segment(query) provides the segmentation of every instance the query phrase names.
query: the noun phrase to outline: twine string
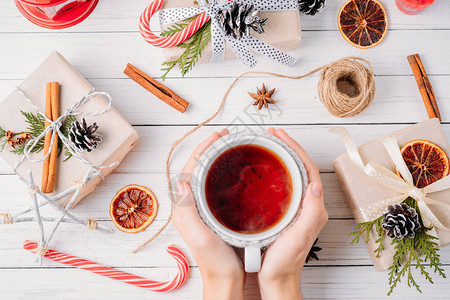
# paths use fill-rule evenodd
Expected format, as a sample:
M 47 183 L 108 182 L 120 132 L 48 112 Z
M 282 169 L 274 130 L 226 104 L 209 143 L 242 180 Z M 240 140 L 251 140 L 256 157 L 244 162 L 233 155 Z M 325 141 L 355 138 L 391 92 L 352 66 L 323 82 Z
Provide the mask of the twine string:
M 86 182 L 82 179 L 78 180 L 77 180 L 73 182 L 73 184 L 76 188 L 76 189 L 80 191 L 86 186 Z
M 16 171 L 26 157 L 30 162 L 37 163 L 41 162 L 48 158 L 51 152 L 49 150 L 42 158 L 36 159 L 32 158 L 31 154 L 37 145 L 50 131 L 52 134 L 49 147 L 52 148 L 57 133 L 62 143 L 65 145 L 70 154 L 78 159 L 78 160 L 92 168 L 97 169 L 105 169 L 110 168 L 118 164 L 118 161 L 106 166 L 101 166 L 93 165 L 90 161 L 86 159 L 80 151 L 74 147 L 68 138 L 61 132 L 61 128 L 65 120 L 70 116 L 76 116 L 80 115 L 87 116 L 97 116 L 103 114 L 111 108 L 112 102 L 112 97 L 107 92 L 99 92 L 94 88 L 86 94 L 71 107 L 66 110 L 57 120 L 53 121 L 35 105 L 32 100 L 28 98 L 24 91 L 23 91 L 18 87 L 15 88 L 21 96 L 40 114 L 50 125 L 46 127 L 40 135 L 28 141 L 24 148 L 24 155 L 20 161 L 14 166 Z M 77 112 L 76 110 L 92 99 L 97 96 L 103 96 L 107 103 L 105 108 L 97 112 Z
M 373 101 L 375 93 L 375 89 L 374 72 L 372 67 L 368 61 L 362 58 L 356 57 L 351 57 L 338 60 L 324 67 L 319 80 L 318 87 L 319 98 L 324 105 L 331 114 L 337 117 L 345 118 L 354 116 L 360 113 L 368 107 Z M 346 91 L 342 91 L 340 87 L 340 82 L 345 82 L 355 91 L 349 95 Z M 361 63 L 359 61 L 365 62 L 368 68 Z
M 39 192 L 39 188 L 36 184 L 33 189 L 29 187 L 28 186 L 28 191 L 31 196 L 35 195 Z
M 87 225 L 86 223 L 87 227 L 91 230 L 95 230 L 96 229 L 98 224 L 97 221 L 92 219 L 88 217 L 87 220 Z
M 322 70 L 318 85 L 319 93 L 319 97 L 324 105 L 331 114 L 338 117 L 349 117 L 357 115 L 367 108 L 373 102 L 375 91 L 374 71 L 369 61 L 360 57 L 349 56 L 339 59 L 328 64 L 317 68 L 305 74 L 297 76 L 291 76 L 270 72 L 248 71 L 235 78 L 226 91 L 221 101 L 217 110 L 210 117 L 187 132 L 173 143 L 169 151 L 166 162 L 166 179 L 168 183 L 171 206 L 170 213 L 167 220 L 160 229 L 149 239 L 131 252 L 135 253 L 140 250 L 160 235 L 169 224 L 173 218 L 175 198 L 174 198 L 170 175 L 170 168 L 172 155 L 177 146 L 188 137 L 213 120 L 221 111 L 224 106 L 230 92 L 237 82 L 242 78 L 250 74 L 257 75 L 264 75 L 295 80 L 302 79 L 318 72 Z M 349 84 L 353 84 L 357 92 L 355 96 L 351 96 L 339 90 L 338 83 L 339 80 L 347 80 Z M 361 62 L 365 63 L 367 67 L 362 64 Z
M 0 216 L 3 216 L 3 224 L 13 224 L 13 221 L 10 213 L 0 213 Z
M 49 250 L 47 246 L 43 246 L 39 243 L 35 250 L 35 254 L 39 257 L 41 257 L 45 256 L 45 255 L 48 251 Z

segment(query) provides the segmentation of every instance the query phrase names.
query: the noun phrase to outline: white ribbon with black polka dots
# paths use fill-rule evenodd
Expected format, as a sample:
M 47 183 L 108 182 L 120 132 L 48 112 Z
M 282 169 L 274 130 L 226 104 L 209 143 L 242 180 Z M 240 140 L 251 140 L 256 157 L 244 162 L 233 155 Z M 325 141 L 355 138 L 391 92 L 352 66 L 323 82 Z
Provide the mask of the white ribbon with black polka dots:
M 377 163 L 370 162 L 365 165 L 352 138 L 347 130 L 343 128 L 331 128 L 330 131 L 340 135 L 351 160 L 369 176 L 384 186 L 393 190 L 399 193 L 399 195 L 391 198 L 382 200 L 364 207 L 361 207 L 354 211 L 355 215 L 355 219 L 359 222 L 367 222 L 377 219 L 387 211 L 388 206 L 401 203 L 408 197 L 415 199 L 418 204 L 424 225 L 428 227 L 432 225 L 440 229 L 450 230 L 445 226 L 441 222 L 430 209 L 427 205 L 433 205 L 445 208 L 450 211 L 450 204 L 425 197 L 427 194 L 440 191 L 445 190 L 450 188 L 450 176 L 445 177 L 421 189 L 414 186 L 413 180 L 411 174 L 402 157 L 396 137 L 392 135 L 388 136 L 383 139 L 383 143 L 388 154 L 402 176 L 401 177 L 385 167 Z
M 227 41 L 238 59 L 244 64 L 250 68 L 254 67 L 257 63 L 253 53 L 249 50 L 251 49 L 282 64 L 289 66 L 296 62 L 293 57 L 275 48 L 252 36 L 245 36 L 239 40 L 225 34 L 219 23 L 219 11 L 232 3 L 231 1 L 223 0 L 210 0 L 208 4 L 206 0 L 198 0 L 199 6 L 164 9 L 160 11 L 160 22 L 161 26 L 175 23 L 204 12 L 211 18 L 211 34 L 212 50 L 211 63 L 218 63 L 224 61 L 225 49 L 225 41 Z M 261 11 L 277 11 L 298 10 L 298 0 L 233 0 L 240 4 L 251 4 L 257 9 Z

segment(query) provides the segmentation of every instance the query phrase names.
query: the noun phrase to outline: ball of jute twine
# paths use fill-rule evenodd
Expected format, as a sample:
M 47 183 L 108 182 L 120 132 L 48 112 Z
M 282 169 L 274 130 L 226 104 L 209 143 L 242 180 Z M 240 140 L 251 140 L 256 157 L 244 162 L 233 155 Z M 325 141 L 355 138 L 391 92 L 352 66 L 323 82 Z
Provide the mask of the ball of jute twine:
M 177 146 L 185 139 L 210 122 L 220 113 L 226 101 L 229 94 L 236 83 L 243 77 L 250 74 L 265 75 L 296 80 L 304 78 L 322 70 L 318 86 L 319 90 L 319 98 L 331 114 L 338 117 L 350 117 L 358 114 L 368 107 L 373 100 L 375 92 L 374 71 L 369 61 L 359 57 L 345 57 L 315 69 L 303 75 L 297 76 L 290 76 L 269 72 L 248 71 L 238 76 L 230 85 L 224 95 L 216 112 L 210 117 L 192 129 L 185 133 L 182 137 L 175 141 L 169 151 L 166 163 L 166 177 L 169 188 L 169 193 L 171 200 L 171 208 L 169 217 L 165 224 L 149 239 L 131 252 L 135 253 L 140 250 L 159 236 L 170 223 L 173 216 L 175 199 L 171 182 L 170 173 L 170 167 L 172 155 Z M 367 63 L 368 68 L 364 66 L 361 62 Z
M 373 101 L 375 93 L 375 89 L 374 72 L 369 62 L 363 58 L 352 57 L 352 59 L 348 58 L 341 59 L 323 67 L 318 85 L 318 92 L 320 100 L 332 115 L 343 118 L 355 116 L 367 108 Z M 368 68 L 357 60 L 365 62 L 369 68 Z

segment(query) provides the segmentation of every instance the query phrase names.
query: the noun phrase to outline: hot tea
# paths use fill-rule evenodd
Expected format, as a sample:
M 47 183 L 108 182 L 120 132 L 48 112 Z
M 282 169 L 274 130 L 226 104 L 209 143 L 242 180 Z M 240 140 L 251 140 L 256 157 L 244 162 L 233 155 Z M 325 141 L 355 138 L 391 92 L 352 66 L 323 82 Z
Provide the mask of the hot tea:
M 240 145 L 225 151 L 213 162 L 208 172 L 205 185 L 206 199 L 209 208 L 214 217 L 224 226 L 233 231 L 246 234 L 253 234 L 265 231 L 273 227 L 284 217 L 290 206 L 293 188 L 291 176 L 285 164 L 277 154 L 267 148 L 255 145 Z

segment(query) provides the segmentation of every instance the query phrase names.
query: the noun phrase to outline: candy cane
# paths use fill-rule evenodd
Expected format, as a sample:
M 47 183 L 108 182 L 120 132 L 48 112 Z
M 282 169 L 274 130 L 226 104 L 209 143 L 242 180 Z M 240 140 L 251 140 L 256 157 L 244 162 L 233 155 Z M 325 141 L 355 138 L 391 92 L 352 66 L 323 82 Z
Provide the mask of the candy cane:
M 158 292 L 168 292 L 173 291 L 181 287 L 187 279 L 189 268 L 187 259 L 180 249 L 173 245 L 167 247 L 167 251 L 176 261 L 179 269 L 177 274 L 173 280 L 166 282 L 159 282 L 146 279 L 142 277 L 98 264 L 91 261 L 72 256 L 49 249 L 44 256 L 54 261 L 78 268 L 87 270 L 94 273 L 139 287 Z M 23 247 L 27 250 L 34 252 L 38 246 L 35 242 L 25 241 Z
M 163 0 L 156 0 L 147 7 L 141 15 L 140 20 L 139 26 L 141 34 L 146 41 L 152 45 L 157 47 L 164 48 L 172 47 L 178 45 L 182 43 L 189 38 L 196 32 L 208 21 L 209 21 L 210 17 L 203 12 L 198 15 L 189 25 L 182 30 L 169 37 L 161 37 L 156 35 L 151 31 L 150 26 L 150 20 L 152 16 L 162 8 Z

